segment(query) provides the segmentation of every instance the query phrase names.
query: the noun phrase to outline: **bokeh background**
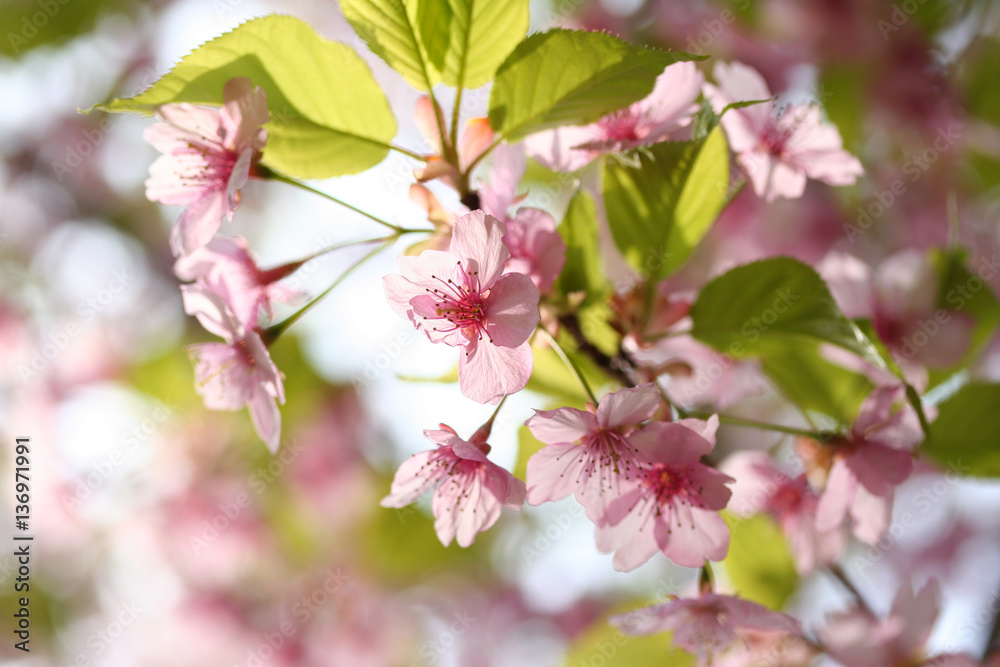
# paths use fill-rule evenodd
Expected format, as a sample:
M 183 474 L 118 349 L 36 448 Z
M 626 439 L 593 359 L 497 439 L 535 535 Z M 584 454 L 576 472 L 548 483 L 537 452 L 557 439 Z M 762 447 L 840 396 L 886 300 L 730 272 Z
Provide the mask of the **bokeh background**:
M 100 101 L 139 92 L 195 46 L 257 15 L 278 11 L 303 17 L 323 35 L 358 47 L 387 91 L 401 128 L 395 143 L 424 150 L 411 116 L 418 93 L 363 47 L 331 0 L 153 0 L 2 0 L 0 11 L 0 429 L 3 440 L 3 517 L 12 517 L 13 437 L 32 437 L 31 653 L 15 652 L 9 629 L 16 566 L 8 548 L 0 546 L 1 661 L 17 666 L 458 665 L 465 667 L 684 663 L 657 639 L 624 640 L 603 622 L 612 610 L 691 591 L 694 574 L 658 558 L 625 576 L 593 547 L 592 527 L 572 500 L 506 515 L 470 549 L 440 547 L 425 504 L 397 511 L 378 507 L 399 460 L 428 446 L 420 431 L 444 421 L 468 436 L 492 411 L 463 398 L 453 383 L 430 382 L 455 367 L 453 351 L 421 341 L 383 302 L 380 276 L 393 270 L 392 252 L 365 266 L 284 336 L 272 351 L 287 380 L 282 450 L 273 457 L 253 434 L 246 413 L 212 413 L 201 406 L 184 346 L 211 338 L 183 313 L 167 239 L 178 210 L 146 202 L 142 184 L 157 153 L 141 139 L 149 118 L 78 113 Z M 1000 4 L 987 0 L 734 0 L 540 0 L 532 2 L 532 30 L 558 25 L 605 29 L 647 43 L 713 55 L 713 60 L 742 60 L 762 70 L 773 90 L 820 102 L 868 173 L 855 188 L 834 189 L 811 183 L 803 199 L 766 205 L 745 190 L 725 213 L 676 284 L 695 286 L 720 267 L 781 253 L 815 263 L 832 249 L 846 250 L 875 266 L 893 252 L 962 243 L 976 263 L 997 253 L 1000 189 Z M 980 654 L 994 625 L 1000 572 L 1000 489 L 926 471 L 901 488 L 896 510 L 919 512 L 920 521 L 880 545 L 872 566 L 853 573 L 878 610 L 887 609 L 897 584 L 934 575 L 944 583 L 946 606 L 931 646 Z M 365 219 L 281 183 L 252 182 L 228 234 L 244 234 L 265 266 L 298 259 L 333 243 L 379 235 Z M 392 222 L 427 224 L 407 196 L 413 162 L 396 155 L 369 172 L 318 186 Z M 550 407 L 554 396 L 525 391 L 508 401 L 491 438 L 497 462 L 523 474 L 516 432 L 533 407 Z M 847 601 L 835 584 L 818 574 L 796 585 L 786 607 L 812 623 Z M 559 215 L 578 181 L 531 169 L 530 201 Z M 310 262 L 290 281 L 318 293 L 356 256 L 345 250 Z M 722 449 L 778 445 L 780 437 L 723 429 Z M 982 376 L 1000 380 L 1000 344 L 994 343 L 975 369 Z M 463 118 L 485 114 L 488 89 L 464 97 Z M 775 396 L 764 395 L 742 410 L 782 418 Z M 788 586 L 779 573 L 768 581 L 766 553 L 759 555 L 765 585 Z

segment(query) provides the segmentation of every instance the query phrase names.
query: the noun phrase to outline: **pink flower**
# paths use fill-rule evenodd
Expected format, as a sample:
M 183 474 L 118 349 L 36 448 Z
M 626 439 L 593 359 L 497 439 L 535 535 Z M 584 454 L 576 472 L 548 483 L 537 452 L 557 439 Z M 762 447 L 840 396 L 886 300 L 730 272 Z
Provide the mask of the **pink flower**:
M 766 453 L 757 451 L 741 451 L 730 455 L 719 468 L 737 481 L 731 486 L 733 495 L 728 507 L 739 516 L 751 516 L 764 510 L 779 524 L 788 540 L 790 549 L 798 570 L 802 574 L 808 573 L 819 565 L 833 563 L 844 548 L 844 532 L 840 524 L 826 531 L 817 530 L 815 523 L 819 498 L 809 485 L 805 475 L 793 478 L 784 473 Z
M 448 426 L 441 424 L 441 430 L 424 430 L 425 436 L 437 445 L 437 449 L 425 451 L 414 455 L 399 467 L 393 481 L 390 494 L 381 501 L 383 507 L 405 507 L 429 490 L 436 487 L 432 505 L 438 537 L 446 547 L 455 539 L 460 546 L 467 547 L 472 544 L 477 534 L 490 528 L 499 518 L 503 506 L 517 510 L 522 508 L 525 497 L 525 484 L 502 468 L 489 461 L 487 457 L 491 447 L 474 436 L 472 441 L 464 441 Z
M 738 109 L 731 109 L 722 116 L 721 122 L 739 164 L 750 180 L 756 194 L 770 202 L 779 197 L 796 198 L 803 194 L 807 177 L 837 186 L 853 184 L 863 171 L 860 161 L 843 149 L 840 134 L 834 126 L 823 123 L 819 108 L 811 105 L 790 105 L 776 115 L 774 102 L 767 102 Z M 717 114 L 733 102 L 771 99 L 772 95 L 761 75 L 751 67 L 738 62 L 727 64 L 720 62 L 713 68 L 718 87 L 705 83 L 704 90 Z
M 895 488 L 909 477 L 913 467 L 912 448 L 922 440 L 922 432 L 917 417 L 909 405 L 895 406 L 904 396 L 903 385 L 879 387 L 872 392 L 862 405 L 858 418 L 848 434 L 826 445 L 825 451 L 834 458 L 817 509 L 816 529 L 825 532 L 840 526 L 849 515 L 853 521 L 853 531 L 858 540 L 874 545 L 889 526 Z
M 482 403 L 497 403 L 505 395 L 522 390 L 530 377 L 533 359 L 528 339 L 538 323 L 538 290 L 527 276 L 515 273 L 502 275 L 505 263 L 510 255 L 504 243 L 505 228 L 497 219 L 480 211 L 474 211 L 455 221 L 449 252 L 426 250 L 416 257 L 401 256 L 396 261 L 402 275 L 386 275 L 383 280 L 388 302 L 399 315 L 407 318 L 432 341 L 465 348 L 459 360 L 459 384 L 463 395 Z
M 465 170 L 490 146 L 495 136 L 486 118 L 473 118 L 468 121 L 455 149 L 458 162 L 457 168 L 441 156 L 447 152 L 442 145 L 440 128 L 445 126 L 441 108 L 435 107 L 428 96 L 423 96 L 417 100 L 415 111 L 415 120 L 418 129 L 425 139 L 435 150 L 434 154 L 426 156 L 426 165 L 422 168 L 414 170 L 414 175 L 420 183 L 439 178 L 455 189 L 459 189 L 460 169 Z M 444 131 L 446 142 L 449 135 Z
M 702 662 L 711 663 L 717 655 L 742 644 L 741 635 L 744 630 L 768 631 L 797 636 L 801 631 L 798 622 L 785 614 L 771 611 L 756 603 L 733 596 L 704 593 L 696 599 L 673 599 L 669 601 L 610 618 L 609 622 L 621 629 L 626 635 L 647 635 L 672 631 L 672 643 L 698 656 Z
M 222 219 L 230 220 L 240 201 L 240 190 L 251 175 L 252 166 L 258 161 L 267 137 L 263 126 L 269 118 L 265 93 L 260 87 L 254 89 L 250 80 L 242 77 L 232 79 L 225 85 L 225 102 L 220 109 L 200 108 L 187 103 L 162 105 L 156 112 L 161 123 L 147 127 L 144 137 L 163 154 L 151 167 L 145 190 L 149 199 L 163 204 L 188 206 L 178 219 L 171 236 L 171 247 L 176 255 L 188 254 L 207 243 L 219 229 Z
M 688 419 L 672 423 L 657 422 L 632 435 L 629 442 L 649 461 L 634 475 L 619 482 L 621 495 L 608 503 L 606 513 L 598 523 L 595 535 L 598 549 L 603 553 L 614 552 L 613 565 L 619 571 L 632 571 L 659 550 L 678 565 L 697 568 L 707 560 L 722 560 L 728 551 L 729 531 L 719 512 L 726 507 L 731 495 L 727 486 L 733 479 L 699 461 L 713 449 L 718 416 L 706 421 Z
M 271 451 L 276 452 L 280 444 L 281 417 L 276 402 L 284 403 L 285 399 L 281 374 L 273 362 L 258 331 L 240 323 L 221 297 L 192 285 L 182 287 L 186 312 L 196 315 L 205 328 L 225 339 L 226 343 L 202 343 L 189 346 L 188 350 L 195 365 L 196 390 L 202 397 L 207 409 L 234 411 L 247 406 L 255 430 Z
M 605 153 L 617 152 L 666 140 L 673 133 L 691 123 L 693 114 L 699 110 L 695 100 L 700 96 L 703 78 L 693 62 L 681 62 L 668 66 L 658 77 L 653 91 L 645 98 L 622 110 L 612 113 L 589 125 L 562 127 L 529 136 L 524 142 L 529 155 L 548 168 L 557 171 L 576 171 Z
M 948 367 L 959 362 L 971 345 L 974 322 L 966 313 L 941 311 L 938 307 L 939 288 L 937 271 L 924 252 L 910 249 L 898 252 L 884 259 L 873 272 L 866 263 L 849 254 L 834 252 L 826 256 L 817 268 L 844 314 L 851 318 L 869 318 L 878 335 L 886 344 L 907 373 L 917 379 L 921 375 L 914 366 Z
M 547 293 L 559 275 L 565 263 L 566 247 L 562 238 L 556 230 L 556 222 L 548 213 L 540 209 L 528 207 L 520 208 L 511 215 L 510 210 L 524 197 L 517 197 L 517 189 L 525 169 L 523 146 L 501 146 L 494 151 L 490 182 L 479 190 L 481 208 L 504 223 L 508 233 L 505 239 L 511 254 L 505 269 L 505 273 L 522 273 L 529 276 L 541 293 Z
M 629 438 L 640 423 L 652 418 L 661 403 L 661 397 L 655 385 L 647 384 L 639 387 L 622 389 L 604 396 L 596 409 L 589 405 L 590 412 L 567 407 L 546 411 L 539 411 L 525 422 L 535 437 L 548 445 L 533 455 L 527 463 L 528 502 L 533 505 L 559 500 L 573 493 L 594 521 L 604 514 L 607 500 L 620 496 L 619 482 L 637 474 L 639 465 L 636 448 Z
M 818 632 L 828 655 L 847 667 L 881 667 L 885 665 L 972 667 L 978 663 L 965 654 L 948 654 L 926 659 L 923 648 L 929 637 L 939 610 L 940 591 L 936 580 L 931 579 L 916 596 L 910 586 L 903 587 L 897 592 L 887 619 L 878 619 L 867 609 L 857 608 L 828 615 L 826 627 Z
M 228 305 L 240 323 L 249 328 L 255 328 L 260 320 L 260 311 L 264 312 L 268 318 L 273 318 L 272 302 L 292 302 L 302 297 L 301 293 L 275 282 L 295 271 L 302 264 L 297 262 L 265 271 L 258 268 L 255 260 L 249 251 L 245 239 L 239 237 L 235 238 L 215 237 L 209 243 L 178 259 L 174 267 L 175 274 L 182 280 L 194 281 L 199 288 L 218 296 Z

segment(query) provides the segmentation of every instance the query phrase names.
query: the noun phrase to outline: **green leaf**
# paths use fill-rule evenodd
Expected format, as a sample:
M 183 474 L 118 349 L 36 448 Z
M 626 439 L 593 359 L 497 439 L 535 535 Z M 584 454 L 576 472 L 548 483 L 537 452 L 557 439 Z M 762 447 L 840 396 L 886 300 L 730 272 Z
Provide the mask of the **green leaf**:
M 812 268 L 792 258 L 773 258 L 738 267 L 717 278 L 704 287 L 691 311 L 693 336 L 732 357 L 759 357 L 763 369 L 789 399 L 807 411 L 821 412 L 842 423 L 852 422 L 863 399 L 873 386 L 863 376 L 828 362 L 820 353 L 820 344 L 827 343 L 842 347 L 883 368 L 887 365 L 875 346 L 856 325 L 840 312 L 825 283 Z
M 986 383 L 972 383 L 961 388 L 939 406 L 938 418 L 931 424 L 930 434 L 922 446 L 923 451 L 951 470 L 978 477 L 1000 477 L 1000 388 L 1000 384 Z
M 348 46 L 323 39 L 301 20 L 289 16 L 271 15 L 249 21 L 197 48 L 145 92 L 133 97 L 113 100 L 99 108 L 114 112 L 152 113 L 159 105 L 181 102 L 208 105 L 221 105 L 225 83 L 233 77 L 247 77 L 266 91 L 271 117 L 263 162 L 278 171 L 301 178 L 325 178 L 360 172 L 384 160 L 397 127 L 387 100 L 364 61 Z
M 708 283 L 701 291 L 691 310 L 694 337 L 732 356 L 758 355 L 780 351 L 784 345 L 797 341 L 827 342 L 848 350 L 873 363 L 884 366 L 884 362 L 875 348 L 855 324 L 841 313 L 823 279 L 808 265 L 788 257 L 777 257 L 737 267 Z
M 694 656 L 674 646 L 669 633 L 640 636 L 631 636 L 623 634 L 619 629 L 609 624 L 606 618 L 599 620 L 575 637 L 563 664 L 567 667 L 597 666 L 610 667 L 662 666 L 679 667 L 693 667 L 696 663 Z M 649 600 L 616 609 L 615 613 L 625 613 L 662 600 Z
M 447 55 L 454 16 L 450 3 L 446 0 L 418 0 L 417 5 L 417 21 L 419 38 L 426 51 L 427 59 L 439 72 L 443 69 Z
M 723 563 L 737 594 L 774 610 L 781 610 L 789 596 L 795 591 L 798 581 L 798 575 L 785 538 L 781 530 L 768 515 L 759 514 L 746 519 L 724 515 L 731 532 L 729 551 Z
M 519 44 L 497 71 L 489 106 L 489 118 L 492 128 L 511 142 L 550 127 L 589 123 L 645 97 L 652 91 L 657 77 L 665 67 L 675 62 L 704 59 L 684 52 L 668 52 L 634 45 L 602 32 L 555 29 L 532 35 Z
M 440 75 L 432 63 L 436 59 L 443 62 L 444 54 L 441 43 L 448 44 L 448 35 L 440 36 L 433 54 L 428 54 L 421 37 L 421 30 L 431 31 L 435 26 L 450 25 L 451 21 L 443 9 L 435 5 L 442 4 L 440 0 L 433 2 L 408 0 L 340 0 L 341 10 L 348 21 L 373 52 L 404 77 L 408 83 L 419 90 L 428 91 L 440 80 Z
M 584 304 L 603 302 L 610 288 L 604 272 L 599 242 L 599 227 L 596 206 L 592 197 L 585 190 L 579 190 L 573 196 L 558 230 L 566 246 L 566 260 L 556 284 L 558 290 L 564 294 L 581 291 L 586 293 Z
M 942 321 L 946 323 L 956 317 L 969 317 L 974 321 L 969 348 L 960 360 L 950 367 L 931 369 L 930 378 L 930 388 L 944 382 L 955 373 L 973 364 L 988 344 L 1000 323 L 1000 305 L 989 284 L 969 269 L 968 252 L 961 248 L 935 249 L 930 251 L 930 260 L 939 276 L 937 310 L 932 326 L 940 326 Z M 987 278 L 998 270 L 991 260 L 984 257 L 978 269 Z
M 846 424 L 853 422 L 864 399 L 870 394 L 874 387 L 866 377 L 831 363 L 821 356 L 818 344 L 806 342 L 795 342 L 785 346 L 781 352 L 764 356 L 760 360 L 762 369 L 786 398 L 808 413 L 818 412 L 830 416 L 839 423 Z
M 689 142 L 664 142 L 617 157 L 606 158 L 602 174 L 602 188 L 609 227 L 617 246 L 631 266 L 642 275 L 657 280 L 670 274 L 683 264 L 714 223 L 726 200 L 729 181 L 729 159 L 727 145 L 721 129 L 716 127 L 704 140 Z
M 443 39 L 441 34 L 421 32 L 424 44 L 430 49 L 436 39 L 447 46 L 440 69 L 443 82 L 449 85 L 464 88 L 477 88 L 491 80 L 502 62 L 525 36 L 529 23 L 529 2 L 524 0 L 439 0 L 422 3 L 449 7 L 440 10 L 440 14 L 448 13 L 452 18 L 449 39 Z
M 58 45 L 68 40 L 92 31 L 103 16 L 112 15 L 126 10 L 137 11 L 134 3 L 128 3 L 123 0 L 89 0 L 85 2 L 76 2 L 72 0 L 8 0 L 0 4 L 0 55 L 17 58 L 37 47 L 48 45 Z

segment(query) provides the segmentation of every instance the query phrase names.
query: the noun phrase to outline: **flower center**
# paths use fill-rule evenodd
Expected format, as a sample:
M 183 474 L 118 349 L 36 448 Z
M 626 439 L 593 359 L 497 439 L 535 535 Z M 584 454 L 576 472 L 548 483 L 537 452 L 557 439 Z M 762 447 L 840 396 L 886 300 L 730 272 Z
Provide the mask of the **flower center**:
M 470 340 L 477 336 L 480 340 L 486 331 L 487 305 L 486 295 L 481 291 L 478 269 L 470 272 L 458 261 L 458 281 L 451 278 L 446 279 L 432 274 L 431 279 L 439 283 L 440 287 L 426 289 L 435 299 L 436 318 L 449 322 L 450 328 L 433 327 L 435 331 L 443 332 L 461 330 Z M 486 337 L 493 343 L 487 332 Z
M 639 116 L 626 109 L 610 114 L 602 118 L 598 123 L 601 128 L 605 133 L 608 141 L 638 141 L 640 138 L 637 133 L 637 128 L 640 120 Z
M 660 463 L 653 463 L 644 473 L 643 483 L 649 489 L 659 505 L 665 505 L 678 498 L 683 502 L 690 504 L 690 497 L 693 485 L 689 477 L 690 467 L 678 467 Z

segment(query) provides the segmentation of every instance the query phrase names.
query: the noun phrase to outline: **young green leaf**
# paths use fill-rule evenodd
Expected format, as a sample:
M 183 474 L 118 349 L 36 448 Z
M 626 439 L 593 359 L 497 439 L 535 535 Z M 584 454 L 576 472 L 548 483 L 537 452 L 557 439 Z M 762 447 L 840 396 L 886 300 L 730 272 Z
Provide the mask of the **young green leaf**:
M 931 424 L 930 434 L 922 446 L 923 451 L 948 468 L 964 474 L 980 477 L 1000 477 L 1000 389 L 1000 384 L 988 383 L 972 383 L 961 388 L 939 406 L 938 418 Z
M 525 36 L 529 23 L 529 2 L 525 0 L 424 0 L 423 4 L 442 5 L 448 7 L 439 11 L 452 17 L 450 34 L 446 40 L 441 34 L 431 35 L 422 32 L 423 42 L 430 48 L 433 40 L 439 40 L 447 47 L 440 70 L 443 82 L 452 86 L 466 88 L 477 88 L 491 80 L 502 62 Z
M 326 178 L 363 171 L 383 161 L 398 127 L 383 91 L 362 59 L 348 46 L 323 39 L 305 22 L 291 16 L 271 15 L 251 20 L 193 50 L 168 73 L 140 95 L 113 100 L 98 107 L 111 112 L 136 112 L 150 114 L 160 105 L 183 102 L 205 105 L 221 105 L 225 83 L 233 77 L 247 77 L 265 90 L 271 115 L 263 163 L 279 171 L 299 178 Z
M 432 63 L 436 61 L 444 63 L 444 52 L 441 45 L 449 42 L 448 34 L 439 34 L 434 43 L 438 45 L 429 55 L 420 34 L 424 31 L 440 30 L 451 26 L 451 18 L 441 6 L 444 0 L 418 2 L 413 0 L 341 0 L 340 5 L 344 16 L 372 51 L 403 76 L 410 85 L 422 91 L 430 90 L 440 79 L 439 71 Z
M 492 128 L 511 142 L 550 127 L 589 123 L 641 99 L 652 91 L 657 77 L 669 65 L 676 62 L 704 59 L 684 52 L 670 52 L 634 45 L 602 32 L 555 29 L 530 36 L 518 45 L 497 71 L 489 106 L 489 117 Z
M 619 158 L 611 157 L 605 160 L 602 176 L 602 186 L 608 223 L 616 245 L 633 268 L 641 274 L 656 280 L 669 275 L 684 263 L 715 221 L 726 200 L 730 174 L 727 146 L 722 130 L 716 127 L 704 140 L 689 142 L 666 142 L 633 151 Z
M 784 536 L 781 530 L 769 516 L 761 514 L 747 519 L 725 516 L 731 532 L 729 552 L 723 563 L 737 594 L 774 610 L 780 610 L 789 596 L 795 591 L 799 579 Z
M 603 268 L 603 261 L 600 254 L 597 211 L 593 198 L 585 190 L 579 190 L 570 201 L 564 219 L 557 229 L 566 245 L 566 260 L 556 286 L 562 294 L 583 291 L 586 295 L 584 303 L 591 303 L 603 301 L 609 287 Z

